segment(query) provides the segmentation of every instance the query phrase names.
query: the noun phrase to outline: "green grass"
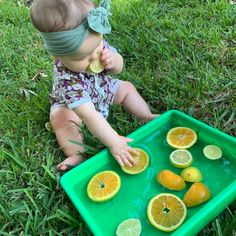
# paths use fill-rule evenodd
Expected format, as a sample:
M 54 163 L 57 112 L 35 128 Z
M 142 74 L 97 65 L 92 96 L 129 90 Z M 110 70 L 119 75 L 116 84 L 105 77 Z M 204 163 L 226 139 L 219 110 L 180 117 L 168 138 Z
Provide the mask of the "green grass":
M 115 0 L 112 7 L 112 18 L 113 34 L 106 37 L 123 54 L 126 64 L 125 69 L 120 78 L 132 81 L 151 106 L 153 111 L 160 113 L 170 109 L 178 109 L 228 134 L 236 136 L 236 17 L 236 5 L 230 5 L 228 1 L 178 0 L 161 1 L 151 0 Z M 60 174 L 56 172 L 55 165 L 64 158 L 63 154 L 56 143 L 54 134 L 47 131 L 43 126 L 48 120 L 50 106 L 48 98 L 52 80 L 52 61 L 45 50 L 37 32 L 32 26 L 29 17 L 29 8 L 21 1 L 6 0 L 0 2 L 0 74 L 1 78 L 0 95 L 0 229 L 0 235 L 92 235 L 81 217 L 59 184 Z M 202 230 L 198 235 L 235 235 L 236 215 L 236 202 L 234 202 Z M 109 119 L 113 127 L 121 134 L 126 135 L 139 127 L 138 121 L 126 113 L 119 107 L 113 107 Z M 88 145 L 98 149 L 90 149 L 89 155 L 91 156 L 104 148 L 97 140 L 92 138 L 86 130 L 85 137 Z

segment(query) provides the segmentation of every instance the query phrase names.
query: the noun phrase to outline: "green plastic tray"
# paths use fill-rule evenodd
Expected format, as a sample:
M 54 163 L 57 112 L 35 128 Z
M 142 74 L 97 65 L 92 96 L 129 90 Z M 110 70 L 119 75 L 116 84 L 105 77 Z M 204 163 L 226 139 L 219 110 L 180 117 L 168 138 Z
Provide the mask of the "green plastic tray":
M 140 218 L 142 226 L 142 236 L 166 235 L 185 236 L 196 235 L 203 227 L 213 219 L 236 198 L 236 138 L 232 137 L 197 120 L 181 112 L 175 110 L 171 110 L 152 121 L 146 124 L 128 136 L 135 139 L 130 146 L 140 147 L 147 151 L 150 156 L 150 166 L 142 173 L 134 176 L 124 173 L 106 148 L 102 151 L 93 157 L 72 170 L 63 175 L 60 182 L 63 188 L 95 236 L 114 236 L 117 227 L 119 223 L 128 218 Z M 176 126 L 185 126 L 191 128 L 196 131 L 198 138 L 197 143 L 189 149 L 193 156 L 194 160 L 192 166 L 198 167 L 203 174 L 203 182 L 211 189 L 212 197 L 208 202 L 196 207 L 188 208 L 187 217 L 181 227 L 170 233 L 166 233 L 158 230 L 151 225 L 148 221 L 146 213 L 147 204 L 154 195 L 165 192 L 175 194 L 182 199 L 190 184 L 182 191 L 175 191 L 167 190 L 156 182 L 156 176 L 159 171 L 163 169 L 169 169 L 179 174 L 181 169 L 171 166 L 169 159 L 169 154 L 174 150 L 166 142 L 166 135 L 169 130 Z M 88 198 L 86 190 L 88 182 L 93 175 L 104 170 L 112 170 L 117 172 L 121 178 L 121 188 L 117 195 L 109 201 L 102 203 L 97 203 L 92 201 Z M 209 144 L 214 144 L 220 146 L 223 152 L 223 158 L 213 161 L 205 158 L 202 151 L 204 146 Z

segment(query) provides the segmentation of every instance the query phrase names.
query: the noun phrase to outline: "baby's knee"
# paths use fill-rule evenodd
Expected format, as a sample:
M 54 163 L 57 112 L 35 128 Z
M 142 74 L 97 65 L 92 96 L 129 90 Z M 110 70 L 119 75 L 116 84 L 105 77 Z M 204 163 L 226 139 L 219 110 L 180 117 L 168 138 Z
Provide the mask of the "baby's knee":
M 125 97 L 130 93 L 134 91 L 136 91 L 136 89 L 132 83 L 128 81 L 122 81 L 116 94 L 114 101 L 115 104 L 121 104 Z
M 136 91 L 136 89 L 132 83 L 128 81 L 123 81 L 123 92 L 124 90 L 126 94 L 127 94 L 133 91 Z
M 74 111 L 69 109 L 65 107 L 61 107 L 63 108 L 53 109 L 50 113 L 50 122 L 54 130 L 57 129 L 61 128 L 65 126 L 72 126 L 76 124 L 77 125 L 79 125 L 81 122 L 80 118 L 74 113 Z

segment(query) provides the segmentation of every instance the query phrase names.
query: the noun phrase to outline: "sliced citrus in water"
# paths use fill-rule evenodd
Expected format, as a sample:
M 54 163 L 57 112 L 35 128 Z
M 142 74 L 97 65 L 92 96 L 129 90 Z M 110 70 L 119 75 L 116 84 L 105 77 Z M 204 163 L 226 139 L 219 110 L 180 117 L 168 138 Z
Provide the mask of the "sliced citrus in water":
M 139 219 L 129 219 L 122 221 L 118 226 L 116 231 L 116 235 L 119 236 L 140 236 L 141 232 L 141 224 Z
M 193 159 L 191 153 L 187 150 L 183 149 L 179 149 L 174 151 L 170 154 L 170 160 L 173 166 L 174 165 L 176 167 L 181 168 L 185 168 L 191 165 L 193 161 Z
M 169 170 L 163 170 L 159 172 L 157 176 L 157 181 L 163 186 L 168 189 L 173 190 L 181 190 L 185 188 L 186 186 L 184 179 L 180 176 L 176 174 Z
M 181 199 L 176 196 L 172 194 L 164 193 L 155 196 L 150 200 L 148 205 L 147 212 L 148 218 L 151 224 L 155 227 L 163 231 L 167 232 L 172 231 L 176 229 L 182 224 L 185 219 L 187 214 L 187 210 L 185 205 Z
M 189 148 L 194 145 L 197 140 L 197 136 L 195 132 L 191 129 L 186 127 L 174 127 L 176 128 L 172 128 L 167 134 L 167 136 L 166 138 L 169 145 L 177 149 L 185 149 Z
M 91 64 L 90 62 L 88 69 L 90 69 L 88 70 L 94 73 L 99 73 L 103 71 L 104 70 L 104 66 L 99 59 L 98 60 L 94 60 Z
M 183 200 L 187 207 L 193 207 L 198 205 L 201 204 L 206 201 L 211 197 L 211 193 L 207 186 L 202 183 L 198 182 L 193 184 L 192 185 L 189 190 L 188 190 L 184 196 Z
M 217 147 L 219 146 L 213 145 L 208 145 L 204 147 L 203 152 L 206 158 L 207 157 L 209 159 L 214 160 L 218 159 L 222 157 L 222 152 L 221 148 Z
M 105 201 L 111 198 L 116 195 L 119 190 L 121 185 L 121 181 L 119 175 L 113 171 L 102 171 L 93 176 L 90 180 L 87 187 L 87 193 L 90 199 L 98 202 Z
M 185 181 L 190 182 L 198 182 L 202 181 L 203 177 L 201 171 L 196 167 L 191 166 L 189 167 L 188 167 L 182 170 L 181 174 L 180 174 Z
M 129 174 L 138 174 L 142 172 L 148 167 L 149 163 L 149 157 L 147 153 L 143 150 L 139 148 L 135 148 L 139 153 L 138 155 L 133 153 L 130 153 L 130 154 L 135 160 L 137 164 L 130 167 L 126 166 L 121 167 L 123 171 Z

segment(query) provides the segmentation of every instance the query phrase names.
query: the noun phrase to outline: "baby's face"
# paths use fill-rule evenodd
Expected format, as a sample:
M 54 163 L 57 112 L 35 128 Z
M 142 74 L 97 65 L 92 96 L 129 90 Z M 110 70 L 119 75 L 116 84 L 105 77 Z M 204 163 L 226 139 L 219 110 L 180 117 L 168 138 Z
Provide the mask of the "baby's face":
M 67 56 L 60 56 L 59 58 L 64 66 L 71 70 L 71 71 L 78 72 L 86 72 L 89 65 L 91 63 L 95 60 L 99 59 L 101 54 L 103 50 L 102 35 L 97 33 L 89 33 L 88 37 L 87 37 L 78 50 L 74 54 Z

